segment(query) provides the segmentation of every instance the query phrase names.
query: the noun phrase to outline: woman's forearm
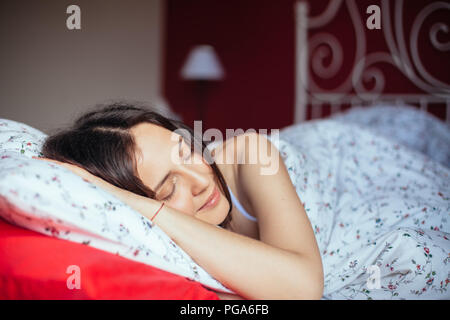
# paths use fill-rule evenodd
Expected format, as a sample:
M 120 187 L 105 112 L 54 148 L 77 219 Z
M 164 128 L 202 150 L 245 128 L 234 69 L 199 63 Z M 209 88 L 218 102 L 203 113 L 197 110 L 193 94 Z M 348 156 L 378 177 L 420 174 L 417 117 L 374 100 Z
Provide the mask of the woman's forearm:
M 200 265 L 215 278 L 234 291 L 240 296 L 249 299 L 307 299 L 320 298 L 322 293 L 322 273 L 308 257 L 274 247 L 264 243 L 209 224 L 165 206 L 153 221 Z M 141 196 L 115 186 L 77 166 L 48 159 L 44 159 L 65 167 L 108 192 L 114 195 L 147 218 L 151 219 L 156 211 L 161 206 L 159 202 L 149 198 Z
M 251 299 L 318 299 L 322 296 L 321 276 L 310 259 L 293 252 L 283 250 L 233 232 L 211 225 L 185 214 L 164 206 L 154 220 L 158 226 L 212 276 L 244 298 Z M 157 201 L 147 198 L 138 196 L 133 202 L 133 208 L 151 220 L 159 205 Z

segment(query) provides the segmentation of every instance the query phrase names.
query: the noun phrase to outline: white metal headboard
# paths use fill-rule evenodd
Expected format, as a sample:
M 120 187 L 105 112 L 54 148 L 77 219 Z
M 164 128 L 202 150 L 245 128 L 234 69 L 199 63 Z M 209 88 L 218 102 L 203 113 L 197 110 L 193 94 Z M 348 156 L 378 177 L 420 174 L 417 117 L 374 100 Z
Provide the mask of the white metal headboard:
M 424 21 L 430 14 L 438 10 L 450 10 L 450 3 L 441 1 L 429 2 L 414 19 L 408 44 L 405 40 L 403 26 L 403 0 L 396 0 L 393 13 L 388 0 L 381 0 L 381 27 L 389 52 L 381 51 L 366 54 L 366 31 L 365 20 L 361 19 L 355 0 L 330 0 L 328 6 L 319 16 L 308 17 L 308 3 L 304 1 L 299 1 L 295 3 L 296 26 L 296 64 L 295 123 L 305 121 L 307 116 L 307 105 L 311 105 L 312 118 L 320 117 L 324 104 L 330 104 L 332 113 L 339 111 L 346 104 L 354 105 L 369 104 L 377 102 L 392 102 L 400 104 L 406 103 L 419 105 L 421 109 L 426 110 L 431 103 L 441 103 L 446 106 L 446 121 L 450 124 L 450 84 L 445 83 L 434 77 L 428 72 L 420 58 L 418 51 L 418 36 Z M 342 67 L 344 51 L 336 36 L 328 32 L 319 32 L 308 40 L 308 30 L 317 29 L 326 25 L 335 18 L 336 14 L 344 3 L 350 15 L 356 41 L 356 51 L 352 69 L 345 81 L 331 92 L 319 87 L 309 73 L 310 67 L 315 76 L 324 79 L 334 76 Z M 383 72 L 379 68 L 372 66 L 377 63 L 387 63 L 392 65 L 414 84 L 424 94 L 389 94 L 383 93 L 386 84 Z M 450 50 L 450 42 L 443 43 L 438 41 L 437 32 L 449 32 L 448 22 L 435 22 L 429 30 L 429 39 L 434 49 L 445 52 Z M 369 90 L 365 88 L 362 82 L 371 79 L 376 84 Z M 324 65 L 324 58 L 331 58 L 331 63 Z M 391 22 L 391 13 L 395 19 L 395 26 Z

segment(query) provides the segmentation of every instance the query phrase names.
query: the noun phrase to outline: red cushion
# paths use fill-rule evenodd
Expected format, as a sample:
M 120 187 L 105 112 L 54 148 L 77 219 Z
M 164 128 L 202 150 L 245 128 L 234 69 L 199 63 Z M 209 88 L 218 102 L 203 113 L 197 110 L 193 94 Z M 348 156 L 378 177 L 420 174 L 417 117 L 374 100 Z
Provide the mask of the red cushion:
M 84 245 L 54 238 L 9 224 L 0 218 L 0 300 L 5 299 L 203 299 L 218 299 L 217 295 L 204 287 L 199 283 L 177 275 L 97 249 Z M 70 265 L 79 266 L 81 289 L 68 289 L 67 280 L 73 273 L 65 273 Z

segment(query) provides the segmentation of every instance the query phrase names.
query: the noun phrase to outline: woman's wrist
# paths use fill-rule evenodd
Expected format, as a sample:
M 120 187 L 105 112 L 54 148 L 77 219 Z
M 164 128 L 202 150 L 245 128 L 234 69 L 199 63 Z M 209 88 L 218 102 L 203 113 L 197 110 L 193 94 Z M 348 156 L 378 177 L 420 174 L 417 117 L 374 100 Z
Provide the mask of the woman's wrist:
M 91 182 L 93 182 L 115 196 L 130 207 L 144 216 L 149 219 L 152 223 L 156 223 L 159 215 L 161 215 L 164 208 L 164 203 L 148 197 L 146 197 L 118 187 L 106 182 L 99 178 Z
M 164 207 L 165 203 L 163 202 L 162 202 L 159 208 L 155 213 L 150 220 L 151 220 L 152 223 L 156 217 L 163 207 Z

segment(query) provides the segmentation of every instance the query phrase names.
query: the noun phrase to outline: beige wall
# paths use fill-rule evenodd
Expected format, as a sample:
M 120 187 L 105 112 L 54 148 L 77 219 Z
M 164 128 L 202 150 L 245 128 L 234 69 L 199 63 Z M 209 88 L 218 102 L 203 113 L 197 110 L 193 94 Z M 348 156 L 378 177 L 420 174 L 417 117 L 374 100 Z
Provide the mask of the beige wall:
M 0 117 L 24 122 L 46 132 L 69 123 L 87 107 L 106 100 L 120 98 L 150 101 L 161 94 L 161 74 L 163 22 L 163 0 L 77 0 L 73 1 L 55 0 L 2 0 L 0 4 Z M 68 30 L 66 26 L 67 13 L 66 8 L 71 4 L 78 4 L 81 9 L 81 30 Z

